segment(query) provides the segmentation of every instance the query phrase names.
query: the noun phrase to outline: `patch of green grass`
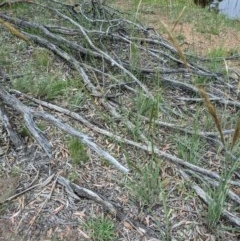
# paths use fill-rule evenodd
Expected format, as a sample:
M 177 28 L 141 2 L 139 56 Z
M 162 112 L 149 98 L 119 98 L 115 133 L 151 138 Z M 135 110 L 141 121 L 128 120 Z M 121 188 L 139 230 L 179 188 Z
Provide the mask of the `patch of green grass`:
M 24 138 L 26 137 L 30 137 L 32 136 L 28 129 L 25 125 L 22 125 L 20 131 L 19 130 L 20 135 Z M 37 127 L 40 131 L 44 131 L 46 128 L 46 126 L 44 122 L 39 122 L 41 123 L 37 123 Z
M 78 89 L 77 91 L 72 94 L 68 96 L 68 103 L 73 106 L 77 107 L 81 105 L 84 101 L 86 98 L 85 94 L 84 93 L 81 89 Z
M 197 76 L 193 78 L 192 81 L 196 86 L 199 85 L 205 84 L 209 82 L 209 78 L 202 76 Z
M 159 105 L 162 101 L 161 97 L 162 98 L 161 94 L 158 94 L 155 99 L 156 100 L 151 100 L 151 99 L 147 97 L 140 91 L 138 95 L 137 93 L 136 99 L 134 101 L 136 112 L 133 117 L 135 128 L 133 129 L 131 134 L 133 135 L 135 139 L 138 138 L 142 124 L 142 118 L 139 116 L 144 116 L 149 118 L 149 130 L 153 131 L 154 127 L 154 120 L 158 117 L 159 113 Z
M 220 47 L 210 50 L 207 54 L 208 59 L 209 57 L 209 61 L 207 63 L 208 68 L 215 72 L 217 72 L 226 73 L 225 68 L 226 68 L 225 64 L 224 57 L 228 57 L 230 55 L 228 51 L 222 47 Z
M 54 234 L 50 237 L 52 238 L 48 241 L 60 241 L 62 239 L 60 238 L 55 234 Z
M 76 182 L 78 180 L 79 176 L 78 172 L 75 170 L 74 169 L 76 168 L 72 168 L 69 172 L 67 176 L 68 178 L 71 182 Z
M 31 133 L 29 131 L 26 126 L 22 125 L 24 126 L 21 126 L 21 128 L 19 132 L 20 134 L 23 138 L 27 137 L 31 137 Z
M 154 9 L 160 12 L 164 16 L 171 21 L 175 21 L 184 7 L 186 7 L 182 16 L 179 23 L 189 23 L 194 24 L 198 32 L 203 33 L 208 33 L 216 35 L 220 34 L 224 27 L 232 27 L 238 30 L 240 29 L 240 25 L 239 25 L 238 21 L 230 19 L 225 16 L 221 14 L 217 14 L 217 13 L 213 11 L 209 11 L 209 7 L 202 8 L 196 5 L 193 0 L 180 0 L 176 1 L 160 0 L 134 0 L 133 8 L 135 12 L 137 7 L 140 3 L 139 12 L 139 18 L 141 18 L 141 14 L 144 10 L 149 9 Z
M 163 207 L 164 216 L 166 228 L 165 232 L 163 235 L 161 228 L 159 230 L 162 235 L 161 240 L 171 241 L 171 222 L 170 224 L 171 212 L 172 212 L 167 203 L 168 198 L 164 187 L 164 180 L 161 180 L 161 174 L 160 164 L 154 161 L 154 156 L 153 159 L 148 162 L 142 169 L 137 170 L 137 174 L 133 178 L 128 180 L 127 187 L 131 190 L 134 200 L 140 204 L 142 208 L 146 209 L 151 212 L 152 206 L 156 204 L 161 204 Z M 158 220 L 155 221 L 158 223 Z
M 19 176 L 22 171 L 23 171 L 21 167 L 19 166 L 14 166 L 11 170 L 11 176 L 14 177 Z
M 205 145 L 206 145 L 199 135 L 195 134 L 191 135 L 187 135 L 187 134 L 184 136 L 179 136 L 179 135 L 176 137 L 177 143 L 178 156 L 182 159 L 190 162 L 194 164 L 199 164 L 199 162 L 201 159 L 205 151 Z
M 132 71 L 134 71 L 134 68 L 138 66 L 139 66 L 139 59 L 140 61 L 139 51 L 137 46 L 138 45 L 133 42 L 130 46 L 130 57 L 129 55 L 130 60 L 130 64 L 132 68 Z
M 229 55 L 229 51 L 228 51 L 222 47 L 217 47 L 219 48 L 212 49 L 208 52 L 207 57 L 211 58 L 226 57 Z
M 6 48 L 1 48 L 0 51 L 1 58 L 0 59 L 0 65 L 2 66 L 6 66 L 11 64 L 13 62 L 10 59 L 10 55 L 9 53 L 10 49 L 9 49 L 5 47 Z M 2 39 L 0 35 L 0 42 L 4 42 L 5 41 L 3 37 Z
M 15 4 L 11 5 L 10 10 L 11 8 L 11 13 L 16 17 L 21 18 L 21 16 L 27 16 L 27 18 L 30 17 L 37 19 L 39 19 L 41 18 L 46 21 L 48 19 L 49 22 L 49 15 L 47 16 L 48 11 L 44 11 L 44 18 L 41 17 L 41 14 L 36 14 L 40 9 L 41 8 L 34 4 L 25 3 L 23 2 L 20 4 Z M 7 9 L 9 10 L 9 5 L 7 5 L 6 8 Z
M 137 96 L 135 100 L 135 102 L 138 114 L 145 116 L 149 116 L 152 110 L 152 106 L 155 106 L 156 103 L 154 101 L 147 97 L 141 92 L 140 91 L 138 95 L 137 93 Z
M 201 119 L 203 127 L 204 125 L 204 130 L 207 131 L 211 131 L 209 132 L 213 131 L 217 131 L 216 127 L 215 126 L 214 122 L 210 116 L 206 115 L 204 115 Z
M 195 25 L 198 32 L 203 33 L 207 33 L 215 35 L 219 35 L 223 26 L 224 26 L 224 18 L 221 16 L 205 10 L 206 11 L 201 11 L 201 15 L 199 15 L 198 20 L 199 21 L 195 21 Z
M 41 48 L 38 48 L 34 50 L 33 55 L 33 60 L 34 60 L 33 62 L 36 67 L 46 67 L 50 66 L 53 62 L 54 56 L 52 53 L 45 49 Z
M 45 122 L 44 122 L 40 121 L 42 122 L 37 123 L 37 128 L 38 126 L 39 130 L 43 132 L 46 128 L 46 126 Z
M 225 203 L 228 190 L 227 185 L 224 183 L 222 181 L 218 188 L 209 192 L 210 196 L 208 207 L 207 218 L 207 223 L 210 229 L 215 229 L 218 224 L 219 221 L 222 214 L 223 208 Z
M 24 93 L 31 94 L 38 98 L 43 98 L 47 100 L 52 100 L 59 96 L 61 96 L 65 93 L 68 86 L 68 82 L 66 81 L 59 80 L 58 78 L 43 74 L 41 77 L 40 74 L 37 78 L 37 76 L 33 77 L 32 75 L 30 76 L 25 76 L 22 78 L 17 79 L 12 83 L 14 88 Z
M 221 216 L 222 216 L 223 211 L 226 201 L 227 196 L 229 189 L 229 181 L 232 179 L 233 175 L 240 166 L 240 158 L 235 159 L 227 152 L 225 152 L 225 156 L 222 160 L 221 167 L 222 172 L 221 177 L 218 184 L 213 187 L 209 186 L 208 189 L 209 189 L 207 199 L 208 197 L 208 209 L 207 222 L 210 229 L 216 229 Z M 211 116 L 216 127 L 221 137 L 222 145 L 223 143 L 225 149 L 231 151 L 232 149 L 230 140 L 225 140 L 223 136 L 223 123 L 221 119 L 225 118 L 219 118 L 219 114 L 216 108 L 214 108 L 208 97 L 206 92 L 204 90 L 200 90 L 201 95 L 204 100 L 205 107 L 208 112 L 209 116 Z M 240 122 L 238 122 L 235 132 L 234 137 L 239 135 Z M 224 116 L 224 111 L 221 115 Z
M 222 215 L 223 209 L 225 205 L 226 200 L 228 191 L 229 191 L 229 185 L 228 183 L 231 179 L 234 173 L 240 166 L 240 158 L 238 158 L 238 160 L 233 162 L 232 160 L 231 162 L 232 164 L 230 168 L 227 164 L 229 161 L 225 159 L 226 163 L 222 163 L 223 167 L 225 165 L 223 168 L 223 172 L 221 180 L 219 184 L 216 188 L 212 189 L 209 188 L 208 194 L 210 199 L 209 200 L 207 218 L 207 223 L 209 227 L 209 228 L 214 229 L 216 228 L 220 219 Z
M 69 152 L 71 158 L 71 162 L 74 164 L 78 165 L 82 162 L 84 163 L 88 161 L 89 159 L 87 152 L 86 146 L 77 139 L 78 138 L 70 137 L 67 143 Z
M 56 67 L 53 53 L 41 48 L 36 48 L 33 52 L 29 57 L 28 62 L 27 60 L 22 63 L 18 62 L 16 66 L 9 65 L 14 70 L 14 74 L 20 74 L 16 71 L 21 70 L 21 73 L 25 73 L 24 75 L 17 78 L 11 80 L 12 87 L 22 92 L 33 95 L 34 97 L 44 99 L 50 101 L 59 98 L 69 99 L 73 98 L 75 92 L 80 88 L 80 81 L 76 79 L 67 79 L 62 70 L 59 66 Z M 22 43 L 20 48 L 25 48 Z M 8 58 L 7 53 L 5 53 L 6 59 Z M 69 94 L 70 91 L 73 94 Z
M 50 100 L 54 99 L 59 96 L 66 94 L 66 90 L 68 86 L 68 83 L 65 81 L 60 80 L 56 79 L 53 79 L 50 83 L 45 89 L 43 85 L 41 85 L 42 91 L 42 95 L 45 95 L 46 99 Z
M 132 192 L 134 198 L 137 202 L 141 203 L 142 206 L 150 206 L 160 201 L 160 192 L 163 191 L 160 184 L 161 182 L 159 174 L 160 170 L 160 168 L 158 164 L 153 161 L 148 162 L 143 168 L 139 169 L 141 170 L 141 174 L 138 173 L 132 180 L 130 178 L 127 184 L 128 187 Z
M 99 217 L 92 218 L 87 221 L 86 224 L 86 229 L 90 231 L 91 235 L 91 240 L 96 241 L 112 241 L 116 240 L 117 237 L 114 224 L 113 221 L 103 216 L 99 216 Z

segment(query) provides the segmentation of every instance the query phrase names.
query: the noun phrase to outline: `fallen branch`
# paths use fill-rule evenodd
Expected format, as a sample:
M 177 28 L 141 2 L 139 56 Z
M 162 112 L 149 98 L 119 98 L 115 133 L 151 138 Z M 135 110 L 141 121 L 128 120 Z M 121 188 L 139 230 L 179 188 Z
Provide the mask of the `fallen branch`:
M 202 188 L 201 188 L 194 182 L 190 179 L 189 175 L 186 174 L 183 170 L 179 170 L 180 173 L 185 180 L 188 181 L 197 194 L 205 203 L 209 205 L 210 202 L 214 202 L 213 201 L 205 192 Z M 225 209 L 223 209 L 222 212 L 222 216 L 232 223 L 232 224 L 237 226 L 240 227 L 240 218 L 239 218 L 235 215 L 231 213 Z
M 202 175 L 200 175 L 194 172 L 189 170 L 185 170 L 186 173 L 191 175 L 192 177 L 196 178 L 196 176 L 199 180 L 203 181 L 209 185 L 209 184 L 214 187 L 218 187 L 219 185 L 219 181 L 215 180 L 212 179 L 206 176 Z M 237 194 L 230 190 L 229 189 L 227 193 L 229 198 L 235 202 L 240 205 L 240 198 Z
M 57 182 L 61 185 L 65 187 L 65 189 L 69 196 L 73 198 L 74 199 L 79 200 L 83 198 L 90 200 L 99 204 L 103 207 L 104 211 L 110 213 L 113 217 L 118 219 L 119 221 L 123 221 L 125 220 L 127 215 L 125 215 L 116 208 L 115 208 L 113 204 L 107 200 L 102 196 L 101 196 L 89 189 L 82 187 L 71 182 L 67 179 L 61 176 L 57 178 Z M 153 237 L 157 237 L 159 235 L 157 231 L 152 231 L 150 227 L 147 227 L 136 221 L 131 219 L 127 218 L 127 221 L 133 224 L 133 225 L 136 229 L 139 227 L 147 233 L 151 234 Z M 165 230 L 161 228 L 161 232 L 165 234 Z
M 68 194 L 72 197 L 78 200 L 82 199 L 80 198 L 85 198 L 89 200 L 91 200 L 103 206 L 103 208 L 111 214 L 111 215 L 116 216 L 117 212 L 117 211 L 113 205 L 109 202 L 105 200 L 97 194 L 90 190 L 79 186 L 60 176 L 59 178 L 58 176 L 57 182 L 63 186 L 64 186 Z
M 221 177 L 215 172 L 210 171 L 198 166 L 192 164 L 173 155 L 167 153 L 160 150 L 155 146 L 152 146 L 150 142 L 146 145 L 142 143 L 135 142 L 133 141 L 119 136 L 101 128 L 97 127 L 91 123 L 79 114 L 74 112 L 47 102 L 43 101 L 37 99 L 24 94 L 18 91 L 12 91 L 18 94 L 22 94 L 24 97 L 41 105 L 48 108 L 59 112 L 67 115 L 79 121 L 94 131 L 107 136 L 119 142 L 133 146 L 152 154 L 156 154 L 161 157 L 165 157 L 166 158 L 175 164 L 178 165 L 188 168 L 193 171 L 197 172 L 203 175 L 217 180 L 221 180 Z M 240 186 L 240 182 L 230 181 L 229 183 L 233 185 Z
M 16 98 L 10 95 L 6 90 L 1 87 L 0 90 L 0 97 L 3 101 L 4 103 L 8 105 L 22 114 L 25 122 L 26 126 L 35 139 L 43 149 L 50 158 L 51 156 L 51 146 L 46 139 L 43 134 L 36 125 L 34 121 L 33 120 L 33 115 L 29 107 L 28 107 L 24 105 Z
M 31 109 L 29 107 L 25 106 L 16 98 L 3 89 L 0 89 L 0 97 L 5 103 L 21 113 L 24 117 L 25 122 L 28 129 L 33 136 L 48 155 L 51 158 L 51 146 L 47 140 L 36 126 L 33 120 L 33 117 L 40 117 L 44 120 L 49 122 L 71 135 L 76 137 L 82 142 L 87 145 L 99 155 L 103 157 L 116 167 L 116 168 L 126 174 L 129 170 L 121 165 L 118 161 L 107 152 L 102 149 L 97 145 L 93 142 L 91 140 L 88 136 L 77 131 L 75 129 L 49 114 Z
M 15 147 L 16 149 L 21 148 L 22 144 L 23 146 L 23 141 L 14 130 L 11 125 L 10 121 L 8 117 L 8 115 L 4 106 L 1 102 L 0 104 L 0 118 L 3 124 L 5 129 L 6 129 L 9 137 L 11 141 Z

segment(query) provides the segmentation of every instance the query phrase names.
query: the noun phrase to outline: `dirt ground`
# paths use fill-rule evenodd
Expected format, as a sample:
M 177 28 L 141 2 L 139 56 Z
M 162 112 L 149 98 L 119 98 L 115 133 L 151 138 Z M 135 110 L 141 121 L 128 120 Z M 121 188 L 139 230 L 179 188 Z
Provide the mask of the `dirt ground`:
M 173 33 L 175 37 L 179 36 L 184 36 L 184 40 L 182 44 L 182 48 L 186 51 L 187 50 L 191 50 L 195 52 L 200 56 L 204 56 L 210 51 L 214 49 L 221 48 L 225 49 L 227 51 L 239 48 L 240 38 L 240 32 L 234 29 L 230 28 L 225 28 L 221 30 L 220 34 L 216 34 L 204 33 L 199 32 L 193 24 L 187 23 L 181 23 L 181 20 L 176 26 Z M 153 10 L 145 10 L 142 8 L 140 8 L 139 14 L 144 23 L 147 27 L 154 28 L 157 32 L 162 33 L 162 29 L 163 27 L 161 21 L 165 23 L 170 30 L 174 26 L 175 22 L 163 15 L 161 8 L 156 6 Z M 133 4 L 128 1 L 117 0 L 115 3 L 121 9 L 133 9 Z M 196 21 L 198 21 L 197 16 L 196 17 Z M 167 35 L 164 36 L 167 38 Z

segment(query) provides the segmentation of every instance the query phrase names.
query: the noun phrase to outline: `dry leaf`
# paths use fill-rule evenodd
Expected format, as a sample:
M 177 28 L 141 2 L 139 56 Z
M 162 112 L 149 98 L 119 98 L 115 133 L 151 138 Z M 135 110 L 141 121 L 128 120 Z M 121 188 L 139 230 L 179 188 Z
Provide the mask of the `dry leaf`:
M 61 204 L 60 206 L 53 210 L 53 213 L 56 214 L 63 209 L 65 205 Z
M 79 236 L 82 236 L 87 239 L 90 239 L 90 237 L 84 232 L 79 228 L 78 227 Z
M 85 208 L 84 210 L 72 213 L 76 216 L 77 216 L 82 219 L 83 218 L 86 216 L 85 212 Z
M 133 230 L 133 226 L 129 223 L 125 221 L 123 223 L 124 227 L 130 230 Z

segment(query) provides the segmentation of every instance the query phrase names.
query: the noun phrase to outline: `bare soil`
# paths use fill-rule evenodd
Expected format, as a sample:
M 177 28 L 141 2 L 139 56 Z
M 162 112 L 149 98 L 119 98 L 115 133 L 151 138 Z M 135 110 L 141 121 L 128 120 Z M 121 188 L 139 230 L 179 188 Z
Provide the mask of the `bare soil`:
M 175 37 L 180 36 L 184 38 L 180 43 L 180 45 L 182 41 L 182 48 L 186 51 L 190 50 L 201 56 L 205 56 L 210 51 L 218 48 L 222 48 L 228 51 L 236 49 L 239 49 L 240 36 L 240 32 L 230 27 L 221 28 L 220 34 L 216 34 L 204 33 L 200 32 L 196 27 L 194 23 L 183 23 L 180 21 L 174 29 L 173 33 Z M 163 34 L 166 38 L 168 37 L 163 31 L 163 27 L 161 21 L 165 23 L 171 30 L 178 16 L 173 20 L 169 19 L 161 10 L 161 6 L 158 7 L 156 3 L 154 10 L 151 8 L 144 10 L 147 8 L 147 4 L 140 8 L 139 14 L 142 21 L 148 28 L 154 28 L 158 33 Z M 133 3 L 129 1 L 124 1 L 118 0 L 114 2 L 120 9 L 127 10 L 132 9 L 137 7 Z M 196 15 L 196 21 L 198 21 Z

